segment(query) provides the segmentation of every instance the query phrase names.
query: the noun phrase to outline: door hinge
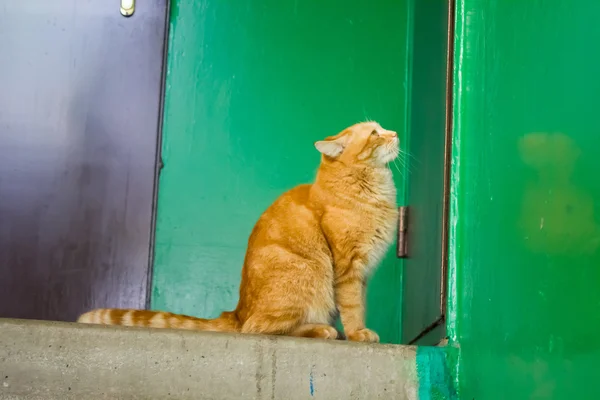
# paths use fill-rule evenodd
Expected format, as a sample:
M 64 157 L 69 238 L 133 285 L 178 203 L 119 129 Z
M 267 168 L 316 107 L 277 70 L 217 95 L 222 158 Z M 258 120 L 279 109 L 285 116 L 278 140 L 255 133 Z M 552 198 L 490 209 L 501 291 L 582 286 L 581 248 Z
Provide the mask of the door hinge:
M 402 206 L 398 208 L 398 218 L 397 241 L 397 247 L 396 252 L 397 258 L 407 258 L 407 245 L 408 223 L 408 206 Z

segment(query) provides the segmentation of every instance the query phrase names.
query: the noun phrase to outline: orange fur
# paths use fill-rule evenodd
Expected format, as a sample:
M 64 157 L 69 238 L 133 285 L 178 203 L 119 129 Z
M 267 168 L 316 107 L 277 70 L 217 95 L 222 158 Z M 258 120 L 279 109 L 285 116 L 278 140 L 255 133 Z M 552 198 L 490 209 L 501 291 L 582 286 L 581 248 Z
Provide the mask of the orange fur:
M 94 310 L 82 315 L 78 322 L 136 326 L 286 335 L 335 339 L 338 335 L 332 324 L 339 311 L 348 340 L 375 342 L 379 340 L 378 335 L 365 327 L 364 311 L 366 280 L 393 240 L 397 220 L 396 191 L 387 163 L 396 158 L 399 152 L 397 133 L 382 128 L 376 122 L 364 122 L 346 129 L 337 135 L 314 144 L 322 154 L 321 164 L 314 184 L 298 186 L 279 197 L 260 217 L 250 236 L 242 273 L 239 302 L 235 311 L 222 313 L 219 318 L 209 320 L 163 312 L 109 309 Z

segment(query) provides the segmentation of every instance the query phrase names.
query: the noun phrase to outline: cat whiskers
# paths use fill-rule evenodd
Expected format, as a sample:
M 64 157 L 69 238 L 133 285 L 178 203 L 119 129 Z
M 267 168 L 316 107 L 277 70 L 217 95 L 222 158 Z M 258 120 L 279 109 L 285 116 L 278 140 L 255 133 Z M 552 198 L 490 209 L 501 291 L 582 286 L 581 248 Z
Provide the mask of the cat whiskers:
M 405 162 L 404 157 L 402 153 L 400 148 L 393 142 L 389 142 L 384 145 L 385 151 L 392 156 L 391 161 L 391 165 L 392 163 L 400 175 L 404 175 L 404 172 L 407 171 L 410 173 Z M 401 166 L 397 165 L 399 161 Z
M 420 161 L 414 156 L 405 150 L 403 150 L 400 148 L 399 147 L 399 151 L 402 156 L 408 159 L 408 158 L 413 159 L 411 160 L 417 163 L 420 164 Z
M 394 165 L 395 168 L 402 176 L 402 172 L 400 168 L 396 163 L 396 159 L 392 159 L 390 163 L 388 163 L 388 168 L 393 172 L 391 165 Z
M 400 149 L 398 149 L 398 156 L 393 160 L 394 164 L 400 173 L 403 174 L 405 173 L 412 174 L 412 169 L 410 163 L 411 160 L 407 157 L 408 155 L 409 154 L 404 152 Z M 399 162 L 400 166 L 398 164 Z
M 397 159 L 397 158 L 393 160 L 393 163 L 395 167 L 400 174 L 404 176 L 406 172 L 408 172 L 410 173 L 402 163 Z M 398 163 L 400 162 L 400 166 Z

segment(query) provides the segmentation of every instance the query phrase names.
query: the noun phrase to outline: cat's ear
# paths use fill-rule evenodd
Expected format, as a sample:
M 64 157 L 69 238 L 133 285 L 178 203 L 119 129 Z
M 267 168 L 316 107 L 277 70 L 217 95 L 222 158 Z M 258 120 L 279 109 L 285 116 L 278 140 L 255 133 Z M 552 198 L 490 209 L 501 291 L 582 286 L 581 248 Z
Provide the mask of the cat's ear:
M 315 142 L 315 146 L 318 151 L 324 155 L 329 157 L 334 158 L 338 157 L 343 151 L 346 143 L 346 137 L 342 136 L 335 139 L 327 139 L 320 141 Z

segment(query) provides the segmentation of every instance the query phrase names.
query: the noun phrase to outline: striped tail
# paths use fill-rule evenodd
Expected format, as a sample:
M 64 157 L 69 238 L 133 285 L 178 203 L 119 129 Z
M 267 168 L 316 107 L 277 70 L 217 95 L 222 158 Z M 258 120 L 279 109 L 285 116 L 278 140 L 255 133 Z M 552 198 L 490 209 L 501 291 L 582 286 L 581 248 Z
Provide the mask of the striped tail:
M 78 318 L 77 322 L 91 324 L 114 325 L 142 327 L 179 329 L 221 332 L 240 332 L 240 324 L 237 318 L 233 312 L 223 312 L 217 319 L 204 319 L 183 315 L 166 312 L 126 309 L 96 309 L 83 314 Z

